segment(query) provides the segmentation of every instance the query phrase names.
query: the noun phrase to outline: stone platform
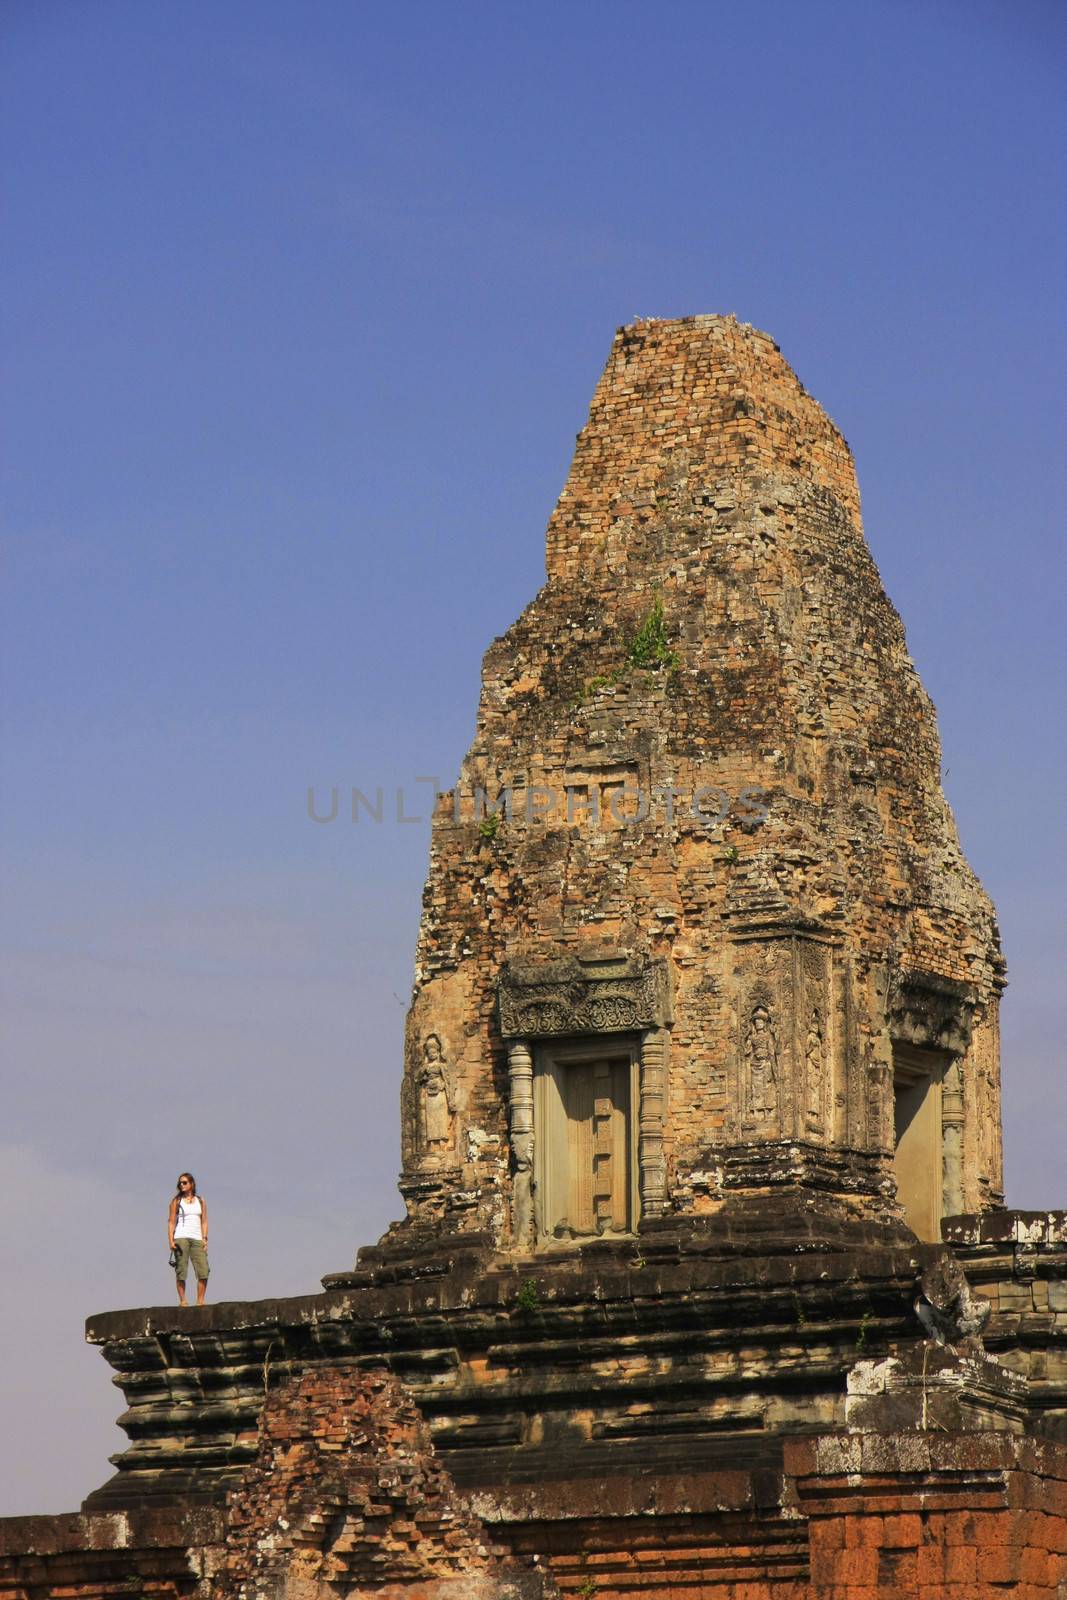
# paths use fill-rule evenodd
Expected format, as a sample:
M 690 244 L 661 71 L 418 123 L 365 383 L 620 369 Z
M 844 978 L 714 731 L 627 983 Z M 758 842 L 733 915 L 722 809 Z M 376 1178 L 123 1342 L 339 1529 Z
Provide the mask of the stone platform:
M 995 1312 L 987 1332 L 1011 1365 L 927 1339 L 913 1309 L 917 1290 L 947 1258 L 946 1248 L 877 1236 L 868 1222 L 840 1216 L 836 1249 L 819 1205 L 798 1201 L 789 1253 L 761 1252 L 759 1218 L 654 1225 L 632 1239 L 588 1242 L 505 1262 L 472 1237 L 447 1250 L 375 1247 L 322 1294 L 286 1300 L 106 1313 L 87 1324 L 126 1393 L 128 1446 L 78 1516 L 0 1523 L 0 1600 L 208 1597 L 373 1597 L 377 1600 L 640 1600 L 866 1600 L 877 1594 L 969 1600 L 1003 1591 L 1051 1598 L 1067 1575 L 1067 1429 L 1056 1396 L 1028 1373 L 1046 1369 L 1067 1337 L 1067 1312 L 1039 1325 L 1019 1310 Z M 1009 1214 L 947 1222 L 963 1256 L 976 1252 L 982 1293 L 1006 1307 L 1017 1281 L 992 1270 L 1020 1242 L 1038 1257 L 1034 1276 L 1057 1302 L 1064 1279 L 1064 1216 Z
M 89 1320 L 87 1334 L 114 1368 L 128 1405 L 121 1422 L 131 1442 L 115 1460 L 116 1476 L 87 1500 L 86 1509 L 220 1498 L 255 1454 L 262 1398 L 274 1385 L 321 1364 L 386 1370 L 402 1381 L 420 1407 L 439 1458 L 462 1487 L 691 1467 L 778 1465 L 782 1433 L 844 1424 L 845 1374 L 860 1354 L 877 1355 L 920 1334 L 911 1303 L 916 1277 L 937 1247 L 886 1243 L 835 1251 L 809 1237 L 809 1249 L 767 1255 L 708 1225 L 655 1229 L 631 1239 L 590 1241 L 507 1262 L 471 1246 L 369 1265 L 326 1281 L 338 1285 L 319 1295 L 276 1301 L 109 1313 Z

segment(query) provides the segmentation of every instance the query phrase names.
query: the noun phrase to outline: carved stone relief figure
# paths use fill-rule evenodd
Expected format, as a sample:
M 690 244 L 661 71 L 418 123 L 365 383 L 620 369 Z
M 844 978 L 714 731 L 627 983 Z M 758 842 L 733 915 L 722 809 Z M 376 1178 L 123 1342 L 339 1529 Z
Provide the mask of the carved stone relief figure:
M 879 1057 L 874 1040 L 867 1038 L 864 1047 L 864 1054 L 867 1090 L 867 1136 L 870 1146 L 891 1155 L 894 1145 L 892 1116 L 893 1098 L 893 1074 L 891 1052 L 888 1061 Z M 880 1041 L 881 1048 L 885 1048 L 884 1041 Z
M 775 973 L 779 968 L 781 954 L 779 945 L 774 942 L 767 942 L 758 947 L 757 961 L 764 971 L 769 974 Z
M 811 1010 L 805 1046 L 805 1064 L 808 1125 L 820 1129 L 823 1121 L 824 1040 L 822 1022 L 818 1006 Z
M 418 1077 L 420 1096 L 419 1102 L 420 1144 L 422 1153 L 428 1155 L 442 1154 L 452 1146 L 454 1138 L 453 1123 L 454 1103 L 441 1041 L 437 1034 L 432 1033 L 424 1040 L 422 1050 L 423 1058 Z
M 749 1116 L 755 1119 L 764 1119 L 776 1113 L 778 1102 L 778 1058 L 777 1047 L 770 1011 L 766 1006 L 758 1004 L 751 1013 L 744 1049 L 746 1073 L 746 1109 Z

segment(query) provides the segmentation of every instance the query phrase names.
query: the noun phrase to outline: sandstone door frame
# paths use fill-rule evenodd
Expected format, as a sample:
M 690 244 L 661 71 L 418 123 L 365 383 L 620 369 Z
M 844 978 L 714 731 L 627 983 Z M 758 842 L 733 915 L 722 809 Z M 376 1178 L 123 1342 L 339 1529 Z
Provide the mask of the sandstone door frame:
M 942 1084 L 950 1058 L 945 1053 L 894 1042 L 893 1059 L 893 1112 L 894 1116 L 893 1167 L 897 1185 L 897 1198 L 908 1224 L 920 1239 L 940 1243 L 940 1224 L 944 1209 L 944 1178 L 945 1148 L 942 1105 Z
M 591 1032 L 538 1038 L 532 1035 L 508 1039 L 509 1133 L 513 1164 L 511 1208 L 511 1247 L 524 1250 L 549 1243 L 552 1235 L 542 1230 L 539 1176 L 542 1170 L 545 1121 L 543 1108 L 538 1116 L 535 1092 L 535 1062 L 543 1052 L 574 1051 L 586 1059 L 596 1060 L 624 1055 L 632 1059 L 629 1115 L 631 1140 L 635 1141 L 631 1165 L 637 1195 L 631 1202 L 632 1231 L 638 1230 L 641 1220 L 662 1213 L 666 1205 L 667 1181 L 664 1145 L 667 1094 L 668 1029 L 656 1026 L 641 1030 Z

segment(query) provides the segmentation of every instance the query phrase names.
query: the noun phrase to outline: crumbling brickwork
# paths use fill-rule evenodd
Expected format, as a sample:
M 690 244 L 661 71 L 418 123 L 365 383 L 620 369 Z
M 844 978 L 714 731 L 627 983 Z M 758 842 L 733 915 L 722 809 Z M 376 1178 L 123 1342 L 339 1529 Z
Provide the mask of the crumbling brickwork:
M 306 1600 L 761 1600 L 1059 1600 L 1067 1583 L 1067 1450 L 1001 1433 L 841 1433 L 788 1440 L 781 1471 L 729 1471 L 504 1485 L 463 1497 L 443 1473 L 401 1388 L 383 1374 L 336 1367 L 276 1390 L 263 1411 L 260 1455 L 221 1512 L 168 1509 L 151 1514 L 0 1521 L 0 1600 Z
M 224 1508 L 191 1514 L 179 1506 L 161 1507 L 153 1515 L 20 1519 L 0 1524 L 0 1600 L 106 1600 L 131 1593 L 147 1600 L 322 1600 L 532 1600 L 552 1600 L 557 1590 L 548 1574 L 493 1555 L 482 1523 L 435 1456 L 428 1431 L 409 1394 L 387 1371 L 331 1363 L 279 1383 L 266 1395 L 259 1420 L 257 1455 L 227 1496 Z
M 481 1528 L 432 1454 L 426 1426 L 409 1397 L 388 1373 L 333 1366 L 316 1368 L 278 1388 L 263 1409 L 258 1457 L 227 1504 L 228 1554 L 215 1583 L 219 1600 L 244 1600 L 273 1594 L 279 1575 L 285 1574 L 294 1595 L 327 1595 L 340 1585 L 347 1594 L 388 1579 L 407 1584 L 463 1576 L 472 1580 L 488 1573 L 492 1565 Z

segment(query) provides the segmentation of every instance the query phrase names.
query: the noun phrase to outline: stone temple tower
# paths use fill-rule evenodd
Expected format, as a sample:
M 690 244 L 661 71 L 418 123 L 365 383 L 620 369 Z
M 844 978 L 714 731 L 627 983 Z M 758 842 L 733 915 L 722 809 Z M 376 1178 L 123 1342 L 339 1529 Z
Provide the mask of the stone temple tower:
M 124 1393 L 126 1445 L 78 1515 L 0 1521 L 0 1600 L 264 1597 L 365 1600 L 951 1600 L 1067 1591 L 1067 1212 L 1015 1213 L 1002 1207 L 997 1011 L 1004 970 L 992 906 L 966 863 L 942 792 L 936 722 L 865 542 L 849 448 L 766 336 L 726 318 L 644 322 L 618 332 L 549 530 L 547 583 L 486 659 L 475 738 L 454 790 L 437 798 L 402 1085 L 404 1219 L 317 1292 L 292 1299 L 105 1312 L 87 1323 Z
M 547 582 L 521 617 L 486 653 L 476 734 L 455 791 L 438 797 L 407 1038 L 401 1186 L 410 1215 L 390 1242 L 476 1234 L 497 1250 L 550 1250 L 562 1240 L 646 1230 L 656 1219 L 723 1214 L 755 1223 L 768 1205 L 832 1232 L 875 1225 L 938 1240 L 942 1216 L 1002 1203 L 997 1010 L 1004 975 L 993 908 L 964 858 L 941 784 L 937 724 L 862 532 L 857 484 L 848 444 L 766 336 L 729 318 L 639 322 L 618 332 L 547 534 Z

